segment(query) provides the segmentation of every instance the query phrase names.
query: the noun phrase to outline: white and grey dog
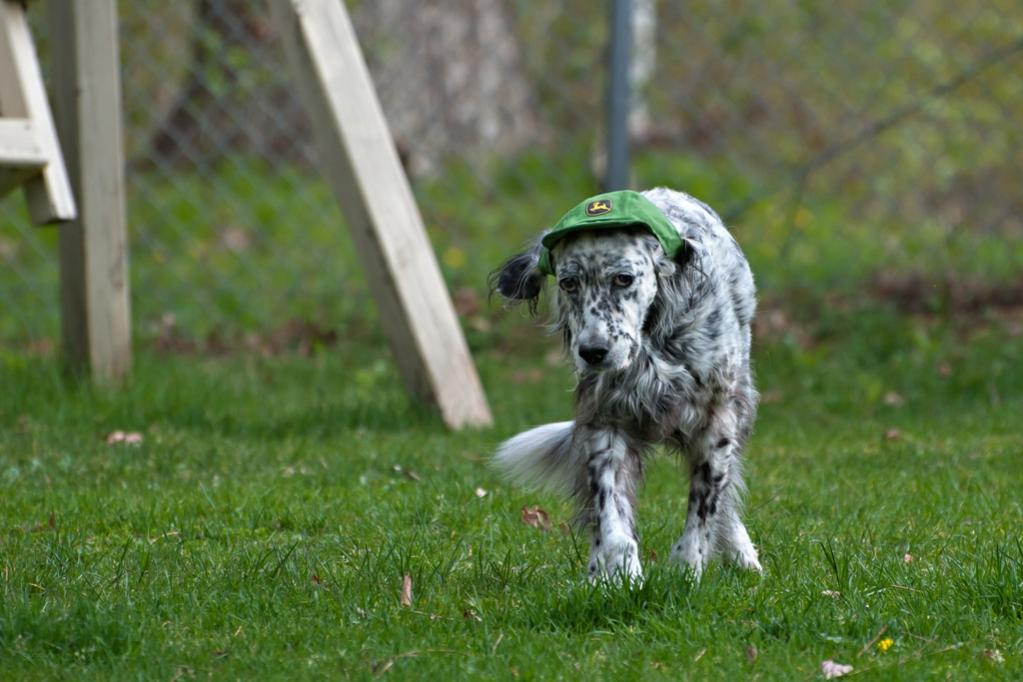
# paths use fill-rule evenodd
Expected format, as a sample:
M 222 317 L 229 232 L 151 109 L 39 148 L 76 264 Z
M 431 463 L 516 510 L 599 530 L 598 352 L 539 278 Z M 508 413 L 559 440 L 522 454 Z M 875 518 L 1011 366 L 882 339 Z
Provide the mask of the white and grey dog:
M 761 570 L 757 554 L 739 514 L 743 487 L 741 457 L 752 429 L 758 400 L 750 367 L 751 324 L 756 304 L 752 273 L 739 246 L 712 208 L 683 193 L 660 188 L 641 193 L 667 220 L 682 243 L 672 258 L 666 254 L 665 242 L 644 225 L 574 230 L 553 242 L 542 237 L 533 248 L 508 260 L 495 275 L 495 288 L 506 298 L 529 301 L 534 310 L 548 272 L 556 277 L 554 328 L 562 334 L 578 375 L 575 421 L 547 424 L 519 434 L 499 446 L 494 462 L 517 481 L 573 494 L 579 506 L 579 520 L 591 531 L 590 577 L 642 578 L 635 518 L 635 490 L 641 478 L 646 454 L 657 444 L 666 444 L 683 455 L 690 471 L 688 509 L 683 532 L 672 548 L 671 558 L 699 577 L 715 553 L 742 567 Z M 598 198 L 582 205 L 586 210 L 607 208 Z

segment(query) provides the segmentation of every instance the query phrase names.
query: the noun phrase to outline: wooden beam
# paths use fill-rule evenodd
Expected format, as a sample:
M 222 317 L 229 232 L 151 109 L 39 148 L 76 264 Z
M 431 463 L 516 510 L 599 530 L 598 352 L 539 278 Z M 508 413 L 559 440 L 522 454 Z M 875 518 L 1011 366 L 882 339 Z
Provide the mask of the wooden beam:
M 46 165 L 48 161 L 41 146 L 36 138 L 36 133 L 31 120 L 25 119 L 0 119 L 0 165 L 6 166 L 25 167 L 39 169 Z
M 0 118 L 0 199 L 22 185 L 27 179 L 36 174 L 49 161 L 36 139 L 36 132 L 30 119 Z
M 17 0 L 0 0 L 0 64 L 5 64 L 0 70 L 0 113 L 6 118 L 28 118 L 37 128 L 35 138 L 48 162 L 37 175 L 28 179 L 24 186 L 30 214 L 35 223 L 44 224 L 69 220 L 75 216 L 75 204 L 65 167 L 61 160 L 61 154 L 34 46 L 22 6 Z
M 450 427 L 490 425 L 492 417 L 411 190 L 399 160 L 354 31 L 343 3 L 338 0 L 275 0 L 270 4 L 289 58 L 294 79 L 316 134 L 321 167 L 344 213 L 380 311 L 380 317 L 398 365 L 410 391 L 435 403 Z
M 125 212 L 124 163 L 122 143 L 116 0 L 50 0 L 50 45 L 52 52 L 55 109 L 75 193 L 79 200 L 79 217 L 60 228 L 60 262 L 62 319 L 65 353 L 73 368 L 89 368 L 95 381 L 108 384 L 119 382 L 129 371 L 131 360 L 128 261 Z

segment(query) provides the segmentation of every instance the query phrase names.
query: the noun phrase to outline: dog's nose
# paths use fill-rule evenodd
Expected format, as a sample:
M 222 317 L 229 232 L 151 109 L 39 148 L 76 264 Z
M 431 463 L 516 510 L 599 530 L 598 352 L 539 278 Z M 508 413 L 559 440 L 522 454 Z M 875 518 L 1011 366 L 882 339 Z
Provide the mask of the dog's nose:
M 579 348 L 579 356 L 590 365 L 598 365 L 603 362 L 608 353 L 608 349 L 604 347 L 594 346 L 584 346 Z

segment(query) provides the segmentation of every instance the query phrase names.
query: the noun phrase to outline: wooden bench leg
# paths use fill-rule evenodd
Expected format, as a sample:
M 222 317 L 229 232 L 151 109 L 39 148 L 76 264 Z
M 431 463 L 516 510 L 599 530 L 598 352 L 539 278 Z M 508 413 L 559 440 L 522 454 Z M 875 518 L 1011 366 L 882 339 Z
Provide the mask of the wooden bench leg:
M 50 0 L 50 25 L 54 72 L 55 110 L 74 191 L 78 199 L 79 217 L 60 227 L 61 302 L 64 343 L 67 357 L 73 367 L 90 370 L 95 381 L 106 384 L 122 381 L 131 365 L 128 259 L 125 212 L 124 163 L 122 141 L 116 0 Z

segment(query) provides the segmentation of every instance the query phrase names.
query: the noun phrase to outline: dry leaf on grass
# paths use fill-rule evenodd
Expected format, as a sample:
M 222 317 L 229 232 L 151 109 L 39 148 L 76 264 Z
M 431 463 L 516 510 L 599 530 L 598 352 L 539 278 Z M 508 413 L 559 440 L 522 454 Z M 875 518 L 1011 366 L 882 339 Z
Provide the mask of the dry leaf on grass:
M 404 607 L 411 607 L 412 603 L 412 581 L 411 576 L 406 574 L 403 578 L 400 596 L 400 605 Z
M 895 428 L 891 428 L 885 431 L 884 438 L 885 440 L 892 441 L 900 439 L 901 435 L 900 431 Z
M 529 507 L 525 505 L 521 511 L 521 518 L 522 522 L 535 528 L 545 531 L 549 530 L 551 526 L 549 515 L 546 511 L 538 506 Z
M 903 559 L 903 560 L 905 564 L 909 564 L 913 562 L 914 558 L 910 553 L 905 553 Z
M 833 590 L 828 589 L 821 592 L 822 596 L 830 597 L 834 599 L 840 598 L 841 594 L 839 591 Z
M 474 492 L 475 492 L 476 497 L 481 498 L 485 497 L 488 494 L 486 490 L 480 487 L 477 487 Z
M 456 289 L 452 296 L 452 302 L 456 312 L 460 316 L 464 317 L 474 315 L 479 313 L 482 307 L 481 297 L 477 291 L 468 287 L 461 287 Z
M 752 663 L 757 659 L 758 655 L 758 649 L 752 645 L 748 645 L 745 650 L 745 655 L 748 662 Z
M 883 396 L 883 403 L 888 406 L 898 407 L 904 404 L 905 400 L 903 396 L 896 392 L 890 391 Z
M 392 469 L 395 473 L 415 482 L 423 480 L 419 473 L 412 469 L 408 469 L 399 464 L 393 464 Z
M 830 679 L 843 676 L 853 671 L 853 666 L 845 664 L 838 663 L 830 659 L 821 662 L 821 671 L 825 678 L 826 679 Z
M 481 315 L 476 315 L 468 318 L 468 326 L 473 330 L 482 333 L 487 333 L 491 331 L 493 327 L 492 322 L 487 318 Z
M 128 432 L 117 430 L 107 435 L 105 440 L 107 444 L 113 444 L 120 443 L 136 445 L 143 443 L 143 437 L 141 433 L 135 432 Z

